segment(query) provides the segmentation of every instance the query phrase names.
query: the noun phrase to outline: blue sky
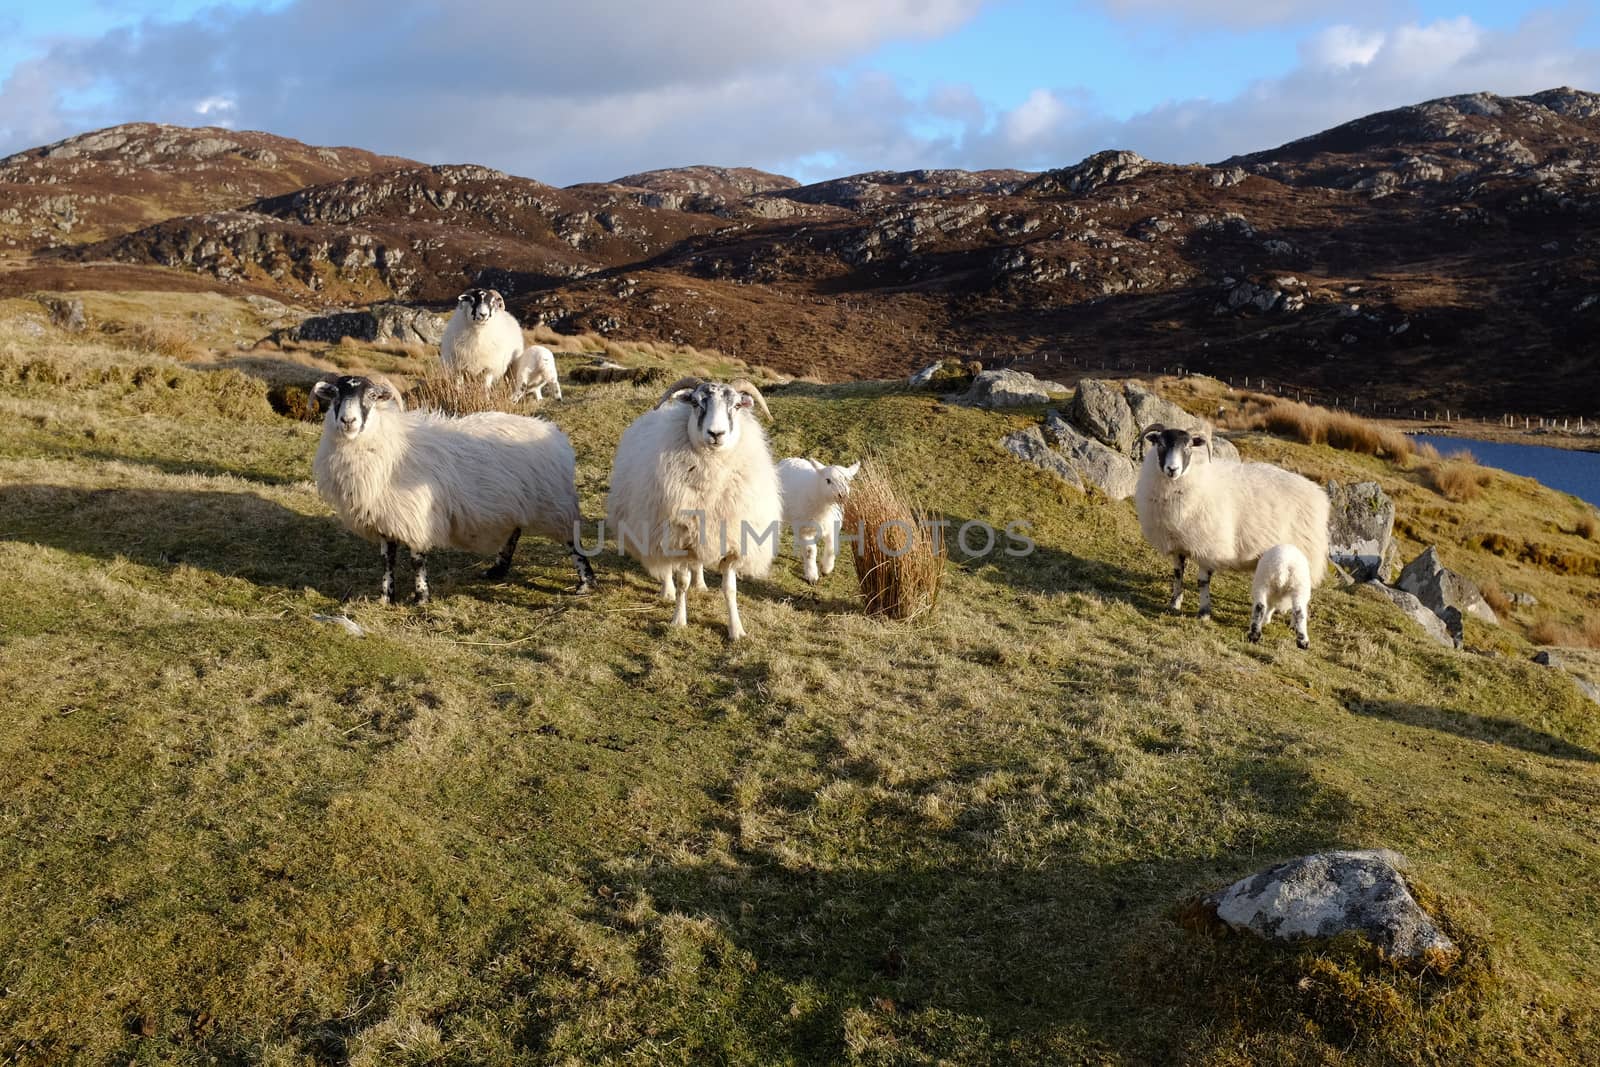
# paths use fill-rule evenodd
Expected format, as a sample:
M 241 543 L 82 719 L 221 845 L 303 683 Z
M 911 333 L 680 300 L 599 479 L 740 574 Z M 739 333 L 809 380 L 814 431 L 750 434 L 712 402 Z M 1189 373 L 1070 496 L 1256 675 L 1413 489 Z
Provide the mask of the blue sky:
M 317 143 L 351 144 L 431 162 L 475 161 L 560 184 L 694 162 L 761 166 L 810 180 L 869 168 L 931 166 L 1042 168 L 1063 165 L 1099 148 L 1122 147 L 1176 162 L 1209 161 L 1283 142 L 1379 109 L 1458 92 L 1524 93 L 1561 84 L 1600 90 L 1600 14 L 1593 3 L 1347 0 L 1336 7 L 1308 0 L 822 0 L 589 0 L 585 3 L 506 0 L 161 0 L 0 1 L 0 154 L 126 120 L 259 128 Z

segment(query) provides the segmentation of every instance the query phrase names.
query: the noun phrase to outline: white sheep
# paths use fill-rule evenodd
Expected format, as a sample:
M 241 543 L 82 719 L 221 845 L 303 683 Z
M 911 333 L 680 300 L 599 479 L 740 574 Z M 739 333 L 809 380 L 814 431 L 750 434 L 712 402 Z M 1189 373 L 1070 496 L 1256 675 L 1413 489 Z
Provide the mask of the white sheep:
M 425 553 L 441 547 L 497 556 L 485 578 L 505 577 L 523 529 L 532 529 L 567 547 L 578 569 L 577 592 L 587 592 L 593 582 L 593 569 L 577 547 L 579 513 L 573 448 L 562 430 L 545 420 L 490 411 L 456 418 L 426 411 L 407 412 L 394 386 L 382 379 L 345 376 L 316 383 L 313 395 L 327 407 L 322 438 L 313 465 L 319 493 L 351 532 L 380 544 L 384 562 L 382 603 L 393 603 L 395 565 L 399 545 L 408 547 L 415 570 L 415 592 L 419 604 L 428 600 Z
M 512 401 L 519 401 L 531 390 L 536 400 L 543 400 L 543 392 L 546 387 L 553 388 L 555 400 L 561 401 L 562 395 L 554 354 L 548 347 L 541 345 L 531 345 L 524 349 L 514 362 L 509 373 L 515 387 Z
M 803 576 L 808 583 L 815 584 L 833 571 L 836 559 L 839 528 L 842 522 L 842 505 L 848 494 L 851 481 L 859 471 L 860 463 L 825 466 L 810 458 L 790 457 L 777 462 L 777 470 L 782 494 L 783 524 L 794 531 L 803 562 Z M 819 568 L 819 543 L 822 550 Z
M 1260 642 L 1263 629 L 1278 610 L 1287 612 L 1296 635 L 1298 648 L 1308 649 L 1310 645 L 1307 627 L 1311 582 L 1311 569 L 1305 554 L 1293 544 L 1278 544 L 1264 553 L 1256 567 L 1252 584 L 1252 616 L 1247 638 L 1252 642 Z
M 1310 480 L 1269 464 L 1213 460 L 1209 430 L 1166 429 L 1158 424 L 1145 430 L 1146 452 L 1134 496 L 1141 527 L 1150 544 L 1174 562 L 1170 608 L 1181 610 L 1185 564 L 1192 558 L 1199 567 L 1199 616 L 1205 620 L 1211 616 L 1210 578 L 1215 571 L 1250 569 L 1275 544 L 1293 544 L 1310 560 L 1311 586 L 1319 585 L 1326 575 L 1329 505 L 1327 494 Z
M 687 602 L 693 570 L 709 566 L 719 569 L 728 610 L 728 638 L 736 641 L 745 635 L 737 608 L 737 577 L 765 577 L 776 553 L 782 515 L 778 480 L 766 437 L 753 412 L 758 408 L 770 417 L 763 397 L 751 383 L 739 379 L 727 385 L 691 377 L 672 384 L 653 408 L 636 419 L 623 433 L 615 457 L 607 510 L 619 546 L 676 595 L 675 626 L 687 625 Z
M 525 344 L 520 325 L 506 309 L 504 298 L 496 289 L 473 288 L 459 295 L 455 311 L 447 324 L 441 340 L 440 356 L 445 368 L 458 376 L 481 381 L 486 393 L 510 371 L 523 354 Z

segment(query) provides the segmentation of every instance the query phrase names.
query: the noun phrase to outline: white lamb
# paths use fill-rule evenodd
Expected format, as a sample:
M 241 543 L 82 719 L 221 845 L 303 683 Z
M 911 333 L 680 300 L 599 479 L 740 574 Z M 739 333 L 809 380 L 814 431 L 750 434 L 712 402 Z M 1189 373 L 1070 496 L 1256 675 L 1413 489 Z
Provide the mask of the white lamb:
M 765 401 L 753 385 L 740 379 L 726 385 L 690 377 L 671 385 L 654 408 L 635 419 L 623 434 L 616 452 L 607 509 L 620 548 L 643 564 L 648 574 L 672 586 L 677 601 L 673 625 L 687 625 L 687 602 L 693 569 L 710 565 L 720 570 L 728 612 L 728 638 L 736 641 L 745 635 L 736 606 L 737 577 L 765 577 L 776 553 L 782 515 L 778 480 L 766 438 L 754 411 L 767 412 Z
M 831 575 L 835 565 L 839 528 L 842 521 L 842 505 L 848 494 L 851 481 L 858 472 L 861 464 L 825 466 L 810 458 L 791 457 L 778 461 L 777 470 L 782 494 L 783 524 L 794 531 L 803 562 L 803 576 L 808 583 L 817 584 L 822 576 Z M 819 568 L 819 542 L 822 549 Z
M 345 376 L 316 383 L 313 395 L 328 406 L 322 437 L 313 465 L 319 493 L 353 533 L 380 544 L 384 562 L 382 603 L 393 602 L 396 557 L 401 543 L 408 547 L 415 570 L 415 592 L 419 604 L 428 600 L 425 553 L 447 547 L 497 557 L 485 577 L 504 578 L 523 529 L 532 529 L 567 547 L 578 569 L 577 592 L 587 592 L 593 581 L 592 568 L 576 544 L 579 517 L 574 452 L 564 432 L 545 420 L 492 411 L 454 418 L 431 412 L 407 412 L 393 386 L 382 379 Z
M 1243 570 L 1252 567 L 1273 545 L 1290 544 L 1300 549 L 1310 564 L 1310 586 L 1318 586 L 1326 575 L 1329 505 L 1327 494 L 1310 480 L 1269 464 L 1213 460 L 1209 431 L 1168 429 L 1156 424 L 1145 431 L 1146 452 L 1134 496 L 1141 526 L 1148 543 L 1174 561 L 1170 609 L 1181 610 L 1185 565 L 1192 558 L 1199 567 L 1199 616 L 1205 620 L 1211 616 L 1210 578 L 1216 570 Z
M 531 390 L 536 400 L 543 400 L 543 392 L 546 387 L 554 388 L 554 400 L 562 400 L 562 392 L 557 373 L 557 368 L 553 352 L 543 345 L 530 345 L 521 352 L 510 369 L 510 375 L 515 387 L 512 401 L 519 401 Z
M 474 288 L 460 294 L 455 311 L 447 324 L 441 340 L 440 356 L 445 368 L 458 376 L 481 381 L 486 393 L 510 371 L 524 352 L 524 338 L 517 320 L 507 311 L 504 299 L 497 290 Z
M 1311 590 L 1311 569 L 1305 554 L 1293 544 L 1278 544 L 1263 554 L 1255 570 L 1252 586 L 1253 611 L 1248 636 L 1250 642 L 1260 642 L 1263 629 L 1277 611 L 1285 611 L 1295 632 L 1299 649 L 1309 649 L 1309 638 L 1307 628 L 1309 602 Z

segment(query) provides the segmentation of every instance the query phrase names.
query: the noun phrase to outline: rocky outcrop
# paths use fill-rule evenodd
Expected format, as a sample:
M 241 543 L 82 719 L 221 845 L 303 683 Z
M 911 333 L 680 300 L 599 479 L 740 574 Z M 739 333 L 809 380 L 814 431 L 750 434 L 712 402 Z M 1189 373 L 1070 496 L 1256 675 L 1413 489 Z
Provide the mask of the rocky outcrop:
M 1329 558 L 1357 582 L 1392 580 L 1399 563 L 1398 550 L 1393 538 L 1395 507 L 1393 502 L 1376 482 L 1364 482 L 1347 485 L 1332 481 L 1327 488 L 1330 501 Z
M 1499 620 L 1475 584 L 1463 576 L 1444 567 L 1433 545 L 1404 567 L 1396 584 L 1401 589 L 1414 595 L 1427 607 L 1442 618 L 1446 618 L 1447 609 L 1472 615 L 1489 624 L 1497 624 Z
M 448 319 L 424 309 L 398 304 L 379 304 L 363 310 L 341 311 L 310 317 L 283 333 L 291 340 L 335 343 L 345 337 L 371 343 L 438 345 Z
M 1206 898 L 1220 920 L 1235 930 L 1247 930 L 1267 939 L 1288 941 L 1331 937 L 1351 931 L 1361 934 L 1391 958 L 1413 960 L 1456 955 L 1457 948 L 1415 899 L 1400 872 L 1408 864 L 1403 856 L 1386 849 L 1322 852 L 1292 859 L 1249 876 Z
M 1074 464 L 1050 445 L 1040 427 L 1032 426 L 1014 433 L 1001 440 L 1002 446 L 1013 455 L 1057 477 L 1079 491 L 1083 491 L 1086 487 Z
M 1055 395 L 1067 391 L 1057 383 L 1044 381 L 1027 372 L 1005 369 L 983 371 L 974 378 L 968 391 L 957 402 L 971 406 L 989 408 L 1012 407 L 1046 403 Z
M 1072 465 L 1083 479 L 1097 488 L 1111 500 L 1121 500 L 1132 496 L 1137 483 L 1138 467 L 1129 457 L 1080 432 L 1053 409 L 1047 412 L 1044 428 L 1045 435 Z
M 1112 382 L 1094 379 L 1083 379 L 1077 385 L 1071 409 L 1072 422 L 1093 438 L 1127 456 L 1134 455 L 1138 446 L 1140 429 L 1136 422 L 1122 389 Z
M 1388 586 L 1377 580 L 1369 580 L 1363 585 L 1383 597 L 1424 630 L 1427 634 L 1444 647 L 1458 649 L 1462 646 L 1463 636 L 1460 614 L 1452 609 L 1450 624 L 1430 610 L 1415 596 L 1407 592 Z

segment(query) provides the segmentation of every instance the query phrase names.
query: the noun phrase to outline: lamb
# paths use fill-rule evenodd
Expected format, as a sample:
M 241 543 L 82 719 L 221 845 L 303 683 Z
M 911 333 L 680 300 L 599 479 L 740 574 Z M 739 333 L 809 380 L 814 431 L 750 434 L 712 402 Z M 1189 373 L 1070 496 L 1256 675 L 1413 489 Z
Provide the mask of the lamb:
M 1192 558 L 1199 567 L 1199 618 L 1211 618 L 1210 578 L 1216 569 L 1247 570 L 1273 545 L 1292 544 L 1310 561 L 1310 586 L 1320 585 L 1326 574 L 1329 504 L 1326 493 L 1310 480 L 1269 464 L 1213 460 L 1210 431 L 1169 429 L 1157 424 L 1145 430 L 1146 452 L 1134 496 L 1141 527 L 1150 545 L 1174 561 L 1170 609 L 1181 611 L 1185 565 Z
M 784 525 L 793 529 L 803 561 L 803 578 L 813 586 L 833 571 L 836 559 L 839 528 L 842 522 L 842 504 L 848 494 L 851 481 L 860 469 L 859 461 L 849 466 L 835 465 L 825 466 L 810 458 L 792 457 L 779 461 L 777 469 L 782 495 Z M 819 568 L 818 548 L 819 541 L 822 548 Z
M 728 612 L 728 639 L 736 641 L 746 636 L 737 608 L 737 577 L 765 577 L 776 553 L 782 515 L 779 484 L 766 436 L 755 416 L 756 408 L 771 418 L 765 402 L 755 385 L 741 379 L 726 384 L 687 377 L 671 385 L 652 409 L 637 418 L 623 433 L 616 453 L 607 508 L 620 547 L 676 595 L 675 626 L 687 626 L 687 604 L 692 571 L 708 566 L 719 568 Z
M 416 602 L 426 604 L 429 595 L 424 555 L 433 549 L 450 548 L 497 557 L 484 576 L 495 580 L 507 575 L 522 530 L 531 529 L 567 546 L 578 571 L 577 593 L 587 592 L 593 583 L 593 568 L 577 547 L 579 514 L 573 449 L 562 430 L 543 420 L 493 411 L 455 418 L 428 411 L 407 412 L 395 388 L 383 378 L 344 376 L 319 382 L 312 392 L 327 408 L 322 437 L 313 465 L 319 493 L 352 533 L 380 544 L 384 563 L 381 603 L 392 604 L 398 546 L 406 545 L 414 565 Z
M 445 368 L 458 376 L 481 380 L 486 393 L 510 371 L 524 353 L 524 338 L 517 320 L 507 311 L 504 299 L 496 289 L 473 288 L 460 294 L 455 311 L 447 324 L 441 340 L 440 356 Z
M 1284 611 L 1289 613 L 1299 649 L 1308 649 L 1310 645 L 1307 629 L 1308 610 L 1311 587 L 1311 570 L 1305 554 L 1292 544 L 1278 544 L 1263 554 L 1255 570 L 1252 586 L 1253 611 L 1247 638 L 1254 643 L 1260 642 L 1263 627 L 1270 622 L 1275 612 Z
M 513 401 L 519 401 L 531 390 L 536 400 L 543 400 L 543 390 L 547 387 L 554 388 L 554 400 L 561 401 L 562 393 L 553 352 L 543 345 L 531 345 L 524 349 L 513 363 L 509 373 L 515 385 Z

